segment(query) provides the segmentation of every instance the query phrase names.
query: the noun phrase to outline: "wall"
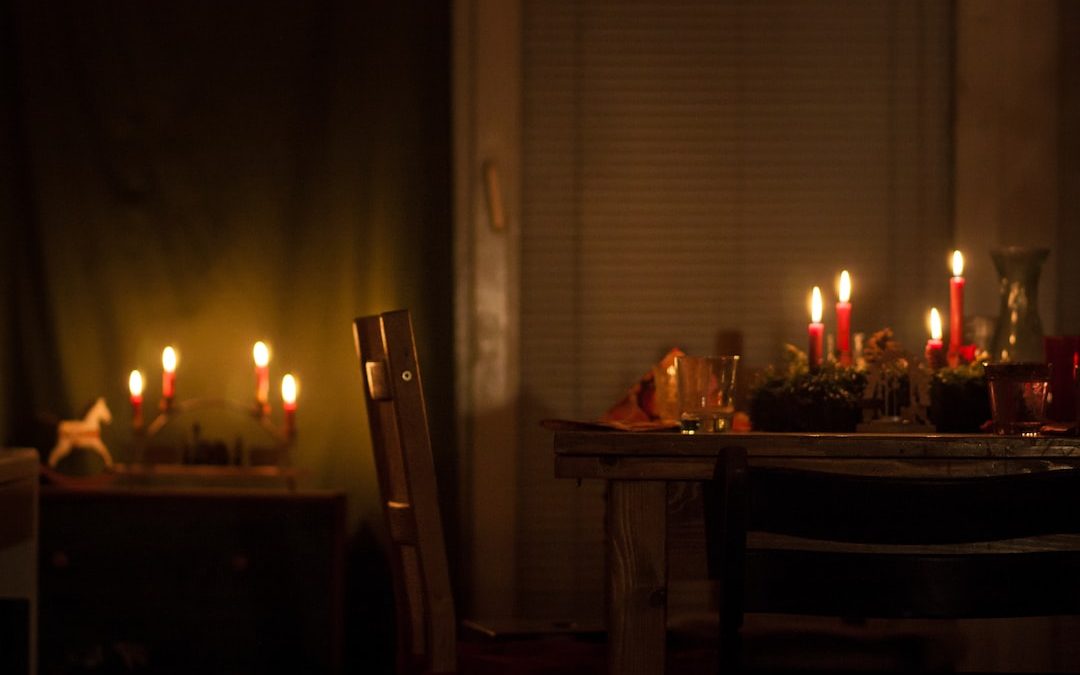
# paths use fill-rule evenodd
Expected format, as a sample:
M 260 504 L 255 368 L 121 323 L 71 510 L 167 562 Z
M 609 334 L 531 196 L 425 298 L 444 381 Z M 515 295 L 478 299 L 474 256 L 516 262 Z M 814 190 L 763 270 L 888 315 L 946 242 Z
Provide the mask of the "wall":
M 1021 1 L 1017 0 L 960 0 L 956 6 L 955 220 L 957 245 L 972 255 L 965 274 L 969 279 L 968 314 L 995 317 L 998 312 L 998 279 L 988 252 L 999 245 L 1045 246 L 1051 250 L 1041 279 L 1039 308 L 1045 333 L 1080 333 L 1080 272 L 1074 263 L 1080 232 L 1077 190 L 1077 95 L 1078 44 L 1075 3 L 1056 0 Z

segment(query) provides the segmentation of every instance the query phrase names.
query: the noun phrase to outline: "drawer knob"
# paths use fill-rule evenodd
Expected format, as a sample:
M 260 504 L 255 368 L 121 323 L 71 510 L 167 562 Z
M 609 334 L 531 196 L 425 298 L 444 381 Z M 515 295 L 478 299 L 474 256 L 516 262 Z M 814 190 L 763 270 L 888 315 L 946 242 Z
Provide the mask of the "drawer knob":
M 233 571 L 239 573 L 244 572 L 249 568 L 250 562 L 247 555 L 240 553 L 235 553 L 231 559 L 231 567 Z

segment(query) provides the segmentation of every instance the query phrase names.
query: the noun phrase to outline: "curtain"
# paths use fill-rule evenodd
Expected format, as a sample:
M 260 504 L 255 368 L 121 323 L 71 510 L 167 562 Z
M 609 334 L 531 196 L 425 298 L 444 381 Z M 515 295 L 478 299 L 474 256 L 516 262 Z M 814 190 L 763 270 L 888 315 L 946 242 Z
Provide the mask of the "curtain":
M 288 370 L 299 378 L 298 442 L 292 459 L 313 486 L 347 490 L 353 524 L 377 520 L 377 493 L 351 331 L 354 316 L 403 307 L 412 308 L 429 401 L 448 400 L 452 394 L 448 18 L 448 3 L 295 2 L 91 3 L 27 0 L 0 4 L 3 104 L 0 132 L 0 227 L 4 273 L 0 425 L 6 444 L 33 444 L 48 450 L 51 421 L 79 416 L 96 397 L 104 396 L 114 416 L 103 438 L 118 459 L 131 453 L 128 371 L 139 367 L 147 377 L 146 410 L 158 405 L 162 347 L 173 344 L 179 351 L 177 398 L 226 398 L 247 404 L 255 393 L 251 346 L 260 339 L 272 346 L 271 403 L 280 422 L 279 377 Z M 453 447 L 436 447 L 448 512 L 453 513 Z M 432 406 L 432 436 L 453 439 L 451 405 Z

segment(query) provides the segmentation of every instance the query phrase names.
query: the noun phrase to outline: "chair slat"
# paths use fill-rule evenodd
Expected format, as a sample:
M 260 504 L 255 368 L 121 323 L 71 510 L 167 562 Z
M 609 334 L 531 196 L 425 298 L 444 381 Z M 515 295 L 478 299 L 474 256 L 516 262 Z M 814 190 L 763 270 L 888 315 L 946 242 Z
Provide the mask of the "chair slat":
M 401 310 L 355 320 L 354 331 L 380 487 L 384 500 L 384 514 L 393 544 L 391 557 L 398 615 L 398 672 L 454 672 L 456 668 L 456 621 L 449 576 L 425 404 L 409 311 Z
M 750 529 L 811 538 L 849 542 L 895 544 L 931 544 L 988 541 L 1049 534 L 1079 533 L 1080 525 L 1080 471 L 1067 469 L 1027 474 L 941 479 L 916 479 L 845 475 L 771 468 L 753 468 L 750 473 Z
M 746 552 L 745 583 L 745 611 L 834 616 L 857 618 L 992 618 L 1076 614 L 1080 609 L 1080 585 L 1072 581 L 1080 572 L 1080 551 L 1001 554 L 907 555 L 752 549 Z
M 921 478 L 842 474 L 749 465 L 744 448 L 726 448 L 717 459 L 714 478 L 705 488 L 709 575 L 720 580 L 721 646 L 731 644 L 723 660 L 737 659 L 739 629 L 744 611 L 863 618 L 991 618 L 1080 614 L 1080 551 L 1064 547 L 1041 550 L 1005 546 L 1005 540 L 1049 541 L 1044 535 L 1068 535 L 1080 532 L 1080 470 L 1068 469 L 987 477 Z M 766 548 L 747 548 L 747 533 L 762 532 L 761 539 L 774 541 Z M 792 548 L 772 548 L 786 538 Z
M 369 398 L 378 401 L 391 399 L 391 394 L 387 380 L 386 371 L 386 363 L 381 360 L 369 360 L 364 363 Z

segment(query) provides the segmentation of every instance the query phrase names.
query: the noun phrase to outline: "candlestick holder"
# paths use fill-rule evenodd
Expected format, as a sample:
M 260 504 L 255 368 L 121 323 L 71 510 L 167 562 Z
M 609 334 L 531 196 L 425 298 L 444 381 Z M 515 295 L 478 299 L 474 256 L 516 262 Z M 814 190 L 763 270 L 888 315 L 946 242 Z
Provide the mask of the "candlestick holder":
M 286 467 L 290 462 L 290 452 L 295 440 L 295 432 L 275 426 L 259 405 L 255 410 L 231 400 L 199 398 L 174 403 L 165 408 L 146 428 L 145 432 L 138 440 L 136 460 L 152 463 L 161 456 L 179 456 L 180 463 L 199 464 L 219 464 L 240 466 L 273 464 Z M 213 439 L 205 433 L 208 424 L 218 434 L 224 433 L 224 428 L 232 427 L 234 439 L 231 445 L 219 439 Z M 191 436 L 186 438 L 178 438 L 183 421 L 191 422 Z M 263 438 L 253 442 L 249 439 L 254 431 Z
M 861 432 L 904 433 L 926 432 L 934 430 L 928 423 L 929 393 L 929 379 L 926 369 L 918 359 L 902 349 L 895 339 L 891 329 L 887 328 L 872 335 L 865 346 L 863 354 L 866 362 L 866 386 L 863 397 L 864 420 L 856 429 Z
M 268 419 L 271 413 L 271 407 L 268 401 L 263 401 L 257 398 L 256 398 L 251 409 L 252 414 L 257 418 L 265 420 Z

